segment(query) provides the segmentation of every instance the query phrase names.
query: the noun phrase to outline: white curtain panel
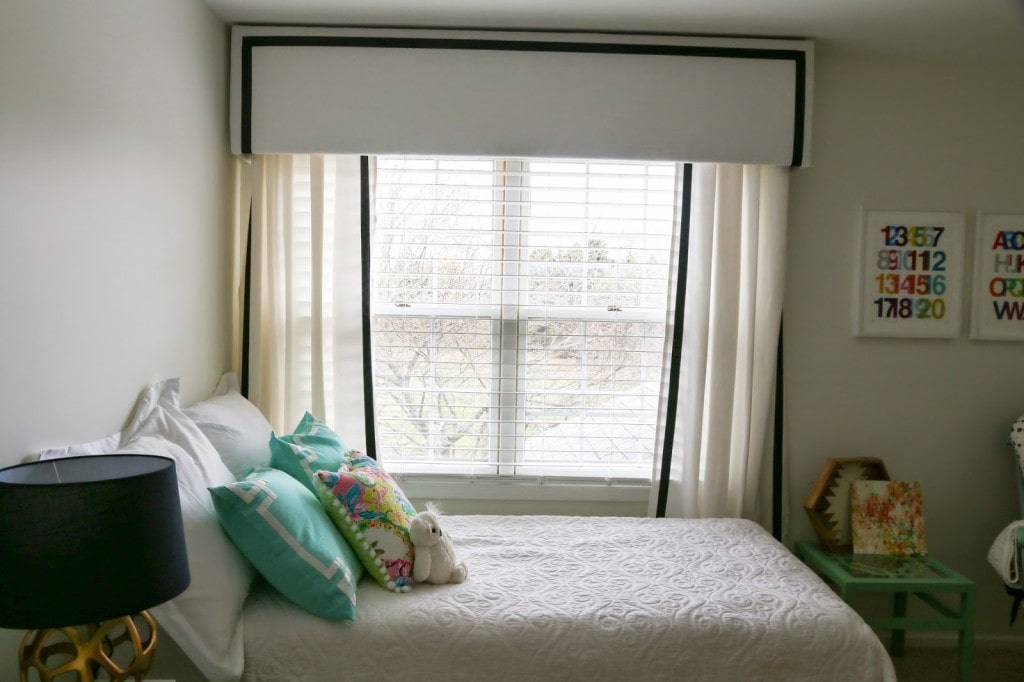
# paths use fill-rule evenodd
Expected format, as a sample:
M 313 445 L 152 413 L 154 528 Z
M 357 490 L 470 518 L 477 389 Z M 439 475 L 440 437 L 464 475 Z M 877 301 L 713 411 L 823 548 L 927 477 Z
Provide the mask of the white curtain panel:
M 294 415 L 290 410 L 289 369 L 291 351 L 295 350 L 294 326 L 290 320 L 288 297 L 294 277 L 290 259 L 293 216 L 292 209 L 293 157 L 281 155 L 253 156 L 250 271 L 249 376 L 248 397 L 267 417 L 276 431 L 281 432 Z
M 363 447 L 364 427 L 362 372 L 362 338 L 360 216 L 360 158 L 316 155 L 253 155 L 251 167 L 251 258 L 248 398 L 265 414 L 277 433 L 290 433 L 306 410 L 335 427 L 351 447 Z
M 668 476 L 666 515 L 681 517 L 744 517 L 769 525 L 771 511 L 770 499 L 762 499 L 762 477 L 770 474 L 776 357 L 784 288 L 788 169 L 773 166 L 696 164 L 693 172 L 681 370 L 672 459 Z M 656 469 L 650 511 L 656 509 L 660 471 Z

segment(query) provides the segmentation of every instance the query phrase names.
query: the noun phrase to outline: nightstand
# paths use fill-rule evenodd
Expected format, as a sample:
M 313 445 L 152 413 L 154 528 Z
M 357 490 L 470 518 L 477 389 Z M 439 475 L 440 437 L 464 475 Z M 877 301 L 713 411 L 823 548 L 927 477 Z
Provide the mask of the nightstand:
M 902 557 L 827 552 L 818 542 L 796 542 L 795 554 L 824 579 L 834 585 L 845 602 L 855 608 L 858 595 L 869 593 L 886 593 L 894 595 L 892 616 L 863 616 L 872 628 L 892 631 L 891 652 L 895 657 L 903 654 L 906 630 L 954 630 L 958 632 L 958 681 L 966 682 L 970 679 L 975 620 L 976 590 L 975 583 L 930 556 Z M 909 595 L 915 596 L 932 609 L 926 616 L 907 617 L 907 607 Z

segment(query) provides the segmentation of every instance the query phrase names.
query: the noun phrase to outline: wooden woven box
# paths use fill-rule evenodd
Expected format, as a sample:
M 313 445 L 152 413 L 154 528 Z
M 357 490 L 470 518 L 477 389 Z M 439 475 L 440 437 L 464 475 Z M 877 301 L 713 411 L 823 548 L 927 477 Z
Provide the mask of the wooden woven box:
M 852 536 L 850 526 L 850 484 L 856 480 L 891 480 L 882 459 L 872 457 L 828 458 L 803 506 L 823 547 L 833 552 L 852 552 Z

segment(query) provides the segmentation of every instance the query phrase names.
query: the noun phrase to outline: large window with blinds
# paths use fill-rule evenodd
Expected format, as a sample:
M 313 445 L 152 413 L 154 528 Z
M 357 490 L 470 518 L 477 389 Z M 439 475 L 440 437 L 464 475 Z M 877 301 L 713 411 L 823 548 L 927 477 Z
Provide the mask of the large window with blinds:
M 393 472 L 548 477 L 650 479 L 655 448 L 676 211 L 675 164 L 550 160 L 378 157 L 373 182 L 373 217 L 370 250 L 370 304 L 374 414 L 378 455 Z

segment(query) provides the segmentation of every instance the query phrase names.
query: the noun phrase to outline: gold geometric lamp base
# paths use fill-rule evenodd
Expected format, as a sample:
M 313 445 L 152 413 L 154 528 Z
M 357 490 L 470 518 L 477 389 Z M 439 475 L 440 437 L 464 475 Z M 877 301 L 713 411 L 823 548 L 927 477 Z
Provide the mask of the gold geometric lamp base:
M 143 611 L 137 615 L 111 619 L 99 624 L 30 630 L 23 639 L 19 652 L 20 682 L 93 682 L 98 679 L 108 679 L 113 682 L 142 681 L 153 662 L 157 639 L 156 623 L 147 611 Z M 140 619 L 144 626 L 141 631 L 136 619 Z

